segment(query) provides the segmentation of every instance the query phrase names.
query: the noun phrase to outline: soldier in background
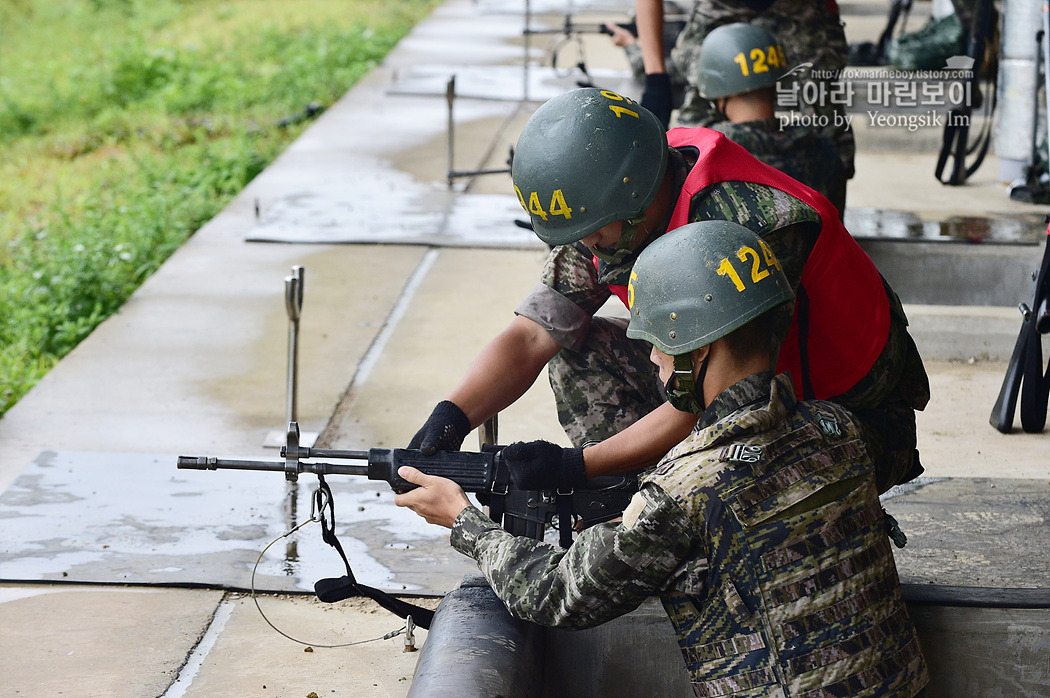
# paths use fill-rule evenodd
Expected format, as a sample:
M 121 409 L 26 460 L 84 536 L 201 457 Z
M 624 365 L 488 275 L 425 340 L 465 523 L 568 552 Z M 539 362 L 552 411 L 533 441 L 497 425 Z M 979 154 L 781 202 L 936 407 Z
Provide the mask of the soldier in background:
M 580 533 L 567 552 L 530 538 L 512 536 L 474 507 L 456 483 L 402 466 L 398 474 L 421 487 L 395 497 L 396 504 L 410 508 L 428 521 L 451 528 L 452 547 L 476 560 L 492 588 L 513 616 L 543 625 L 571 629 L 590 628 L 630 612 L 651 596 L 659 596 L 674 628 L 695 695 L 843 696 L 909 698 L 922 695 L 930 678 L 916 632 L 905 605 L 868 456 L 850 413 L 832 402 L 798 401 L 788 374 L 773 375 L 771 356 L 775 351 L 772 310 L 793 298 L 779 261 L 765 253 L 757 235 L 726 220 L 690 224 L 654 242 L 639 256 L 632 273 L 629 336 L 652 343 L 651 356 L 676 403 L 699 417 L 694 431 L 647 476 L 618 523 L 599 524 Z M 745 281 L 740 289 L 726 265 Z M 762 260 L 751 274 L 750 255 Z
M 696 87 L 700 96 L 710 101 L 722 119 L 709 125 L 746 149 L 757 158 L 809 186 L 828 198 L 842 215 L 845 209 L 846 177 L 836 151 L 833 130 L 793 123 L 787 117 L 777 118 L 775 86 L 787 70 L 782 46 L 767 30 L 754 24 L 734 23 L 717 27 L 706 37 L 697 62 Z
M 684 97 L 687 79 L 670 58 L 670 52 L 676 43 L 677 37 L 685 25 L 686 11 L 677 3 L 670 0 L 664 0 L 663 44 L 665 55 L 665 64 L 670 80 L 672 105 L 680 105 Z M 614 45 L 623 48 L 633 76 L 636 82 L 641 86 L 645 86 L 646 76 L 643 54 L 638 40 L 636 23 L 622 25 L 608 20 L 604 25 L 604 32 L 609 34 Z
M 688 21 L 670 52 L 671 61 L 691 79 L 677 116 L 677 126 L 707 126 L 720 119 L 707 99 L 700 95 L 693 78 L 703 42 L 713 29 L 724 24 L 744 22 L 762 26 L 781 41 L 791 79 L 780 99 L 780 107 L 796 110 L 811 117 L 818 117 L 834 129 L 835 145 L 846 180 L 853 177 L 855 146 L 852 132 L 844 117 L 844 105 L 848 100 L 837 77 L 846 66 L 849 48 L 835 0 L 696 0 Z M 664 9 L 661 0 L 636 0 L 636 22 L 646 70 L 646 88 L 640 103 L 655 113 L 668 127 L 673 107 L 663 44 Z

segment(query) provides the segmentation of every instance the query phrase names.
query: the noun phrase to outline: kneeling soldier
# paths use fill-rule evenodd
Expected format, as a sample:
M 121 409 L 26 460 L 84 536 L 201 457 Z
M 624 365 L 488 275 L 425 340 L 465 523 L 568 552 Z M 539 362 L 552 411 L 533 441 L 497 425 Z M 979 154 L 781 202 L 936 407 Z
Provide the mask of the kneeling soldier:
M 400 475 L 422 486 L 395 499 L 431 522 L 452 528 L 451 545 L 476 560 L 495 592 L 514 616 L 546 625 L 572 629 L 592 627 L 634 610 L 647 596 L 659 595 L 673 624 L 696 695 L 913 697 L 922 693 L 929 674 L 903 598 L 873 477 L 873 466 L 850 412 L 829 401 L 799 401 L 788 374 L 773 375 L 771 353 L 775 348 L 772 311 L 793 297 L 778 260 L 755 234 L 732 222 L 709 221 L 688 225 L 655 241 L 639 256 L 631 275 L 629 336 L 652 343 L 652 357 L 675 405 L 700 416 L 694 431 L 649 473 L 620 521 L 586 528 L 566 552 L 532 539 L 511 536 L 473 507 L 456 483 L 402 467 Z

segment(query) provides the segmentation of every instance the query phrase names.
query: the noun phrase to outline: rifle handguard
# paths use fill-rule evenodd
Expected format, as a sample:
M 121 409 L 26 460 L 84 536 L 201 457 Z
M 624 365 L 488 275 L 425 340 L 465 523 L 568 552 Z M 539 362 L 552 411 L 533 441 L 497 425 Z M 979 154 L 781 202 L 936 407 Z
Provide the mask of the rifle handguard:
M 430 456 L 424 456 L 416 449 L 382 449 L 374 448 L 369 450 L 368 463 L 368 478 L 372 480 L 386 480 L 395 491 L 404 492 L 419 486 L 402 479 L 397 473 L 399 466 L 411 466 L 426 474 L 451 479 L 461 486 L 464 491 L 474 493 L 487 492 L 491 489 L 497 464 L 502 462 L 498 452 L 453 452 L 439 451 Z

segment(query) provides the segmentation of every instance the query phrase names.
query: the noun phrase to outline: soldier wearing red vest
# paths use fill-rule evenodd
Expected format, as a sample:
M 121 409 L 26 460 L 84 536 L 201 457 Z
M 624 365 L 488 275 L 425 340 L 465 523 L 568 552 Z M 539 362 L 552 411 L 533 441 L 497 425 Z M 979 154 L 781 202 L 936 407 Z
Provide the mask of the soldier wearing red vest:
M 586 88 L 551 99 L 532 116 L 519 137 L 512 168 L 515 190 L 538 236 L 552 247 L 539 282 L 517 309 L 512 323 L 485 347 L 457 388 L 437 407 L 409 445 L 426 451 L 457 449 L 471 429 L 519 398 L 547 366 L 562 425 L 574 446 L 568 449 L 545 441 L 513 445 L 504 451 L 517 486 L 528 489 L 568 488 L 594 476 L 651 467 L 694 428 L 697 414 L 675 408 L 648 361 L 649 347 L 626 336 L 627 319 L 597 313 L 613 294 L 625 301 L 634 259 L 652 241 L 692 221 L 728 220 L 750 228 L 781 263 L 797 299 L 778 319 L 778 372 L 790 372 L 801 399 L 827 399 L 852 410 L 874 460 L 879 492 L 922 473 L 915 447 L 915 410 L 924 408 L 929 396 L 928 381 L 899 300 L 839 220 L 838 213 L 826 198 L 756 159 L 720 134 L 704 128 L 664 130 L 655 116 L 631 100 L 610 91 Z

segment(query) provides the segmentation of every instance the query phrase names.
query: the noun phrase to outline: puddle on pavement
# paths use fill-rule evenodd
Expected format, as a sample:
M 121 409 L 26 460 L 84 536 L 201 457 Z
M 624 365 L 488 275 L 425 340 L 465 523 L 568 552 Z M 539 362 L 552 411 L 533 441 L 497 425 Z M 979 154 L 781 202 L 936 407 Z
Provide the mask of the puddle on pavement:
M 913 212 L 878 209 L 846 209 L 845 224 L 854 237 L 861 239 L 899 239 L 903 241 L 1009 244 L 1039 244 L 1046 236 L 1046 217 L 1044 213 L 1018 214 L 998 214 L 990 217 L 976 216 L 955 216 L 936 221 L 925 221 Z
M 164 585 L 190 583 L 248 589 L 255 569 L 255 588 L 274 591 L 309 591 L 317 579 L 345 574 L 339 554 L 323 542 L 317 522 L 288 537 L 281 537 L 296 524 L 309 520 L 316 482 L 305 475 L 291 491 L 280 472 L 197 471 L 176 469 L 176 456 L 159 454 L 60 452 L 42 452 L 0 498 L 0 579 L 35 581 L 52 580 Z M 337 532 L 355 574 L 363 583 L 393 591 L 438 595 L 456 586 L 477 565 L 450 549 L 447 530 L 430 525 L 410 511 L 393 505 L 393 493 L 386 483 L 346 477 L 329 479 L 339 511 Z

